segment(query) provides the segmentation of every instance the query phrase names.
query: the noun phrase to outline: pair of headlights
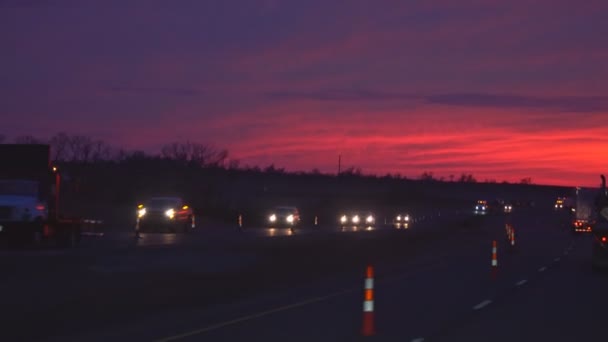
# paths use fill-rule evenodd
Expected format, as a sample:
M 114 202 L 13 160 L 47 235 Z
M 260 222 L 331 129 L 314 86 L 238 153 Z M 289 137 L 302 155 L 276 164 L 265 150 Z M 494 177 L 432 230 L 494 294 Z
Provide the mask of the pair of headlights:
M 165 211 L 165 216 L 169 218 L 169 219 L 173 219 L 175 215 L 175 210 L 173 209 L 169 209 Z M 141 207 L 143 208 L 139 208 L 137 214 L 138 214 L 138 218 L 141 218 L 145 216 L 147 212 L 146 209 L 146 208 Z
M 286 217 L 286 221 L 289 223 L 293 223 L 295 220 L 295 219 L 294 215 L 291 215 L 291 214 Z M 277 216 L 274 214 L 273 214 L 269 216 L 269 221 L 274 223 L 275 222 L 277 221 Z

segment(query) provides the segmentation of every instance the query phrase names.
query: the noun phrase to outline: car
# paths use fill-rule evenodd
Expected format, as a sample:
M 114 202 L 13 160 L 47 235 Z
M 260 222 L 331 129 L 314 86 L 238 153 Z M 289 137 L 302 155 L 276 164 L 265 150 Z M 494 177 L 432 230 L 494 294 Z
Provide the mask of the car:
M 288 227 L 290 228 L 298 226 L 300 223 L 301 219 L 299 211 L 297 207 L 289 206 L 280 206 L 275 208 L 267 215 L 267 224 L 271 227 Z
M 341 227 L 348 227 L 346 226 L 355 227 L 374 227 L 376 224 L 376 218 L 374 214 L 368 211 L 354 211 L 350 212 L 341 214 L 339 220 Z
M 564 204 L 565 198 L 563 197 L 558 197 L 555 202 L 554 207 L 555 210 L 561 210 L 565 208 L 565 202 Z
M 186 233 L 195 228 L 195 216 L 192 208 L 188 205 L 179 197 L 153 197 L 137 206 L 137 221 L 136 228 L 137 232 L 154 231 L 164 228 L 168 228 L 170 232 L 181 232 Z
M 489 208 L 488 204 L 486 200 L 478 200 L 475 205 L 473 211 L 474 215 L 485 215 L 488 213 L 489 209 Z
M 508 202 L 506 202 L 505 204 L 504 202 L 503 209 L 504 213 L 508 213 L 507 214 L 512 212 L 514 205 Z
M 393 225 L 397 228 L 408 228 L 411 221 L 411 217 L 409 214 L 405 213 L 397 213 L 393 218 Z

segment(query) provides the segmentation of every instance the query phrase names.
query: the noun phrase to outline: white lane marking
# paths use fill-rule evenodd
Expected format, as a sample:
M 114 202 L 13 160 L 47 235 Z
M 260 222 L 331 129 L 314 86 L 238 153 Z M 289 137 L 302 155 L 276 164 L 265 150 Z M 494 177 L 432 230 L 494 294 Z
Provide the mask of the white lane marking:
M 156 340 L 156 342 L 165 342 L 183 339 L 228 326 L 263 317 L 272 314 L 304 306 L 336 297 L 349 293 L 355 292 L 355 289 L 349 289 L 330 294 L 325 296 L 316 297 L 293 304 L 288 305 L 264 311 L 250 315 L 238 318 L 202 328 Z
M 538 269 L 539 272 L 543 272 L 547 270 L 547 267 L 544 266 Z
M 490 300 L 485 300 L 473 307 L 473 310 L 479 310 L 492 303 L 492 301 Z
M 558 257 L 554 259 L 555 262 L 559 262 L 561 259 L 562 258 Z
M 424 340 L 424 338 L 420 337 L 421 338 L 416 338 L 411 340 L 411 342 L 423 342 Z
M 516 286 L 521 286 L 525 284 L 526 282 L 527 284 L 527 280 L 525 279 L 523 280 L 522 280 L 516 283 Z

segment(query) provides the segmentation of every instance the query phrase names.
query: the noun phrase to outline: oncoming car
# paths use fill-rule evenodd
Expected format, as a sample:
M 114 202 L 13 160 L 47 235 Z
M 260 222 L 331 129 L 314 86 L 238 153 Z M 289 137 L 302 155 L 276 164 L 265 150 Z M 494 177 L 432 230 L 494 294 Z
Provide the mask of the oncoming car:
M 510 203 L 505 203 L 503 207 L 504 214 L 505 213 L 511 213 L 513 209 L 513 205 Z
M 153 197 L 144 203 L 137 206 L 137 220 L 136 229 L 138 232 L 151 231 L 156 231 L 162 228 L 167 228 L 172 232 L 188 232 L 195 227 L 195 217 L 191 208 L 179 197 Z
M 474 214 L 477 215 L 485 215 L 488 213 L 489 207 L 488 209 L 488 204 L 486 200 L 478 200 L 474 208 Z
M 558 197 L 554 205 L 554 209 L 556 210 L 560 210 L 564 208 L 565 207 L 564 198 L 562 197 Z
M 405 228 L 409 228 L 409 225 L 411 221 L 411 217 L 409 214 L 405 213 L 400 213 L 402 214 L 396 214 L 393 219 L 393 225 L 397 228 L 401 228 L 401 227 Z
M 272 227 L 294 227 L 300 224 L 300 216 L 299 211 L 296 207 L 286 206 L 275 207 L 269 214 L 267 218 L 267 223 Z
M 374 227 L 376 224 L 376 219 L 373 213 L 369 212 L 350 212 L 352 213 L 344 214 L 340 215 L 339 221 L 341 227 L 348 227 L 346 226 L 355 227 Z

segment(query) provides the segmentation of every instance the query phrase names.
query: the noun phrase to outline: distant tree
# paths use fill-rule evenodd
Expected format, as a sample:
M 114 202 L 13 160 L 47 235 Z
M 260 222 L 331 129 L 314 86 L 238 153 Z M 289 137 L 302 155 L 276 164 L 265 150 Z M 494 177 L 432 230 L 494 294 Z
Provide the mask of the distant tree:
M 317 168 L 313 168 L 311 171 L 311 175 L 321 175 L 321 173 L 319 169 Z
M 459 182 L 464 183 L 475 183 L 477 182 L 475 178 L 474 178 L 472 174 L 468 174 L 464 173 L 460 176 L 459 181 Z
M 454 182 L 455 176 L 454 174 L 450 174 L 449 176 L 450 182 Z
M 47 143 L 43 140 L 30 135 L 23 135 L 15 138 L 15 140 L 14 140 L 16 144 L 42 144 Z
M 442 175 L 439 179 L 440 182 L 444 182 L 445 181 L 445 177 L 443 176 Z
M 523 184 L 528 185 L 532 184 L 532 180 L 531 177 L 527 177 L 525 178 L 524 178 L 520 180 L 520 184 Z
M 240 163 L 240 161 L 236 159 L 230 159 L 227 164 L 227 168 L 231 170 L 235 170 L 239 169 Z
M 283 168 L 276 168 L 274 164 L 270 164 L 272 165 L 267 166 L 264 170 L 265 173 L 269 173 L 273 174 L 280 173 L 285 173 L 285 169 Z
M 423 181 L 433 181 L 435 180 L 433 172 L 429 172 L 425 171 L 426 172 L 423 172 L 419 179 Z
M 215 147 L 208 145 L 187 141 L 185 142 L 174 142 L 163 146 L 161 150 L 161 156 L 167 159 L 175 160 L 187 164 L 195 165 L 203 167 L 208 166 L 216 166 L 214 167 L 224 166 L 228 159 L 228 151 L 216 149 Z
M 352 166 L 344 170 L 340 173 L 340 175 L 349 176 L 361 176 L 362 174 L 362 170 L 360 167 L 356 167 Z

